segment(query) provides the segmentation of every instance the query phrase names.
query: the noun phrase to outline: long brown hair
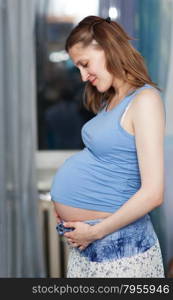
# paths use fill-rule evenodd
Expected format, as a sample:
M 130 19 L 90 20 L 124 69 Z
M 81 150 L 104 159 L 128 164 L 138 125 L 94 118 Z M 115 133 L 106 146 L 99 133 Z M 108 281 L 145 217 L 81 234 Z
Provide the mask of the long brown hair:
M 108 71 L 112 74 L 121 79 L 125 81 L 135 88 L 138 88 L 142 86 L 146 83 L 151 85 L 159 90 L 156 83 L 152 82 L 151 78 L 150 78 L 143 58 L 141 54 L 131 45 L 129 41 L 134 39 L 127 34 L 124 30 L 117 22 L 109 20 L 96 16 L 88 16 L 81 21 L 71 32 L 66 41 L 65 49 L 68 52 L 70 48 L 77 43 L 81 42 L 84 47 L 90 45 L 94 39 L 97 42 L 98 46 L 102 48 L 104 51 L 106 59 L 106 66 Z M 97 113 L 100 109 L 103 103 L 105 102 L 109 104 L 113 96 L 118 93 L 118 89 L 114 89 L 112 86 L 109 90 L 104 93 L 100 93 L 90 82 L 87 82 L 85 89 L 86 102 L 83 103 L 87 109 Z

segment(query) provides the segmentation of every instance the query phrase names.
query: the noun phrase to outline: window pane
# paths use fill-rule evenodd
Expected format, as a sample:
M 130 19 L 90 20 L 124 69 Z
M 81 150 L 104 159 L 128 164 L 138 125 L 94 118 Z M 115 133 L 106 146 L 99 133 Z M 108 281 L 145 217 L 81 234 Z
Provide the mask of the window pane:
M 41 8 L 44 13 L 37 15 L 36 29 L 37 61 L 37 86 L 38 140 L 38 150 L 75 149 L 82 149 L 84 146 L 81 137 L 81 128 L 84 123 L 94 116 L 94 114 L 86 110 L 83 105 L 83 97 L 84 83 L 81 82 L 80 74 L 78 70 L 73 64 L 68 55 L 64 49 L 66 38 L 74 26 L 84 17 L 88 15 L 98 15 L 98 1 L 91 0 L 86 2 L 77 0 L 56 1 L 50 0 L 48 5 Z

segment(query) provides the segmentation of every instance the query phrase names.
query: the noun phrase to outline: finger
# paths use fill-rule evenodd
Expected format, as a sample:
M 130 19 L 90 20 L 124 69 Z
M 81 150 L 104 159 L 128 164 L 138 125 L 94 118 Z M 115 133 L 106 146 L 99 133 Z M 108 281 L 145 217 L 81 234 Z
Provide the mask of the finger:
M 78 244 L 74 243 L 73 242 L 73 247 L 78 248 L 80 246 Z
M 80 246 L 78 249 L 81 251 L 85 249 L 85 247 L 84 246 Z
M 62 224 L 66 227 L 75 227 L 75 223 L 73 222 L 65 222 Z
M 73 239 L 69 239 L 68 237 L 67 241 L 70 243 L 75 243 L 71 240 Z
M 89 243 L 82 243 L 84 244 L 80 245 L 79 250 L 83 250 L 87 248 L 88 244 Z
M 70 232 L 65 232 L 64 235 L 66 238 L 73 238 L 73 234 Z
M 74 242 L 69 242 L 69 243 L 72 247 L 76 248 L 80 247 L 78 246 L 80 245 Z

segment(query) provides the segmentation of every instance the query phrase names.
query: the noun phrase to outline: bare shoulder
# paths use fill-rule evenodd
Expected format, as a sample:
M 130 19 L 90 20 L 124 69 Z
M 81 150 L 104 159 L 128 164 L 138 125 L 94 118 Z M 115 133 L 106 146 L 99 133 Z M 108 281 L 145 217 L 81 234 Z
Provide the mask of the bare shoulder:
M 164 105 L 163 100 L 159 92 L 156 88 L 145 88 L 147 89 L 143 90 L 136 95 L 133 101 L 133 103 L 132 108 L 133 106 L 132 113 L 132 119 L 135 120 L 139 115 L 147 113 L 151 114 L 153 117 L 160 112 L 161 113 L 159 114 L 164 116 Z

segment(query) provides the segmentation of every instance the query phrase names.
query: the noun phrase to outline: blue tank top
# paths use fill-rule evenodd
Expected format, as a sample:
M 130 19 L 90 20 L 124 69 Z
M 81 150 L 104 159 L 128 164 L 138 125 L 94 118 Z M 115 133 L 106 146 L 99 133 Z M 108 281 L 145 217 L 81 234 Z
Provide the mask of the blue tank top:
M 54 177 L 50 192 L 52 200 L 70 206 L 85 209 L 109 212 L 113 213 L 123 205 L 130 197 L 137 192 L 141 185 L 141 181 L 138 163 L 135 140 L 135 136 L 127 132 L 120 124 L 120 119 L 129 103 L 141 90 L 148 88 L 155 88 L 150 85 L 146 84 L 121 100 L 119 104 L 112 109 L 108 111 L 104 108 L 95 116 L 83 125 L 81 132 L 83 141 L 85 146 L 82 150 L 68 158 L 63 165 L 59 168 Z

